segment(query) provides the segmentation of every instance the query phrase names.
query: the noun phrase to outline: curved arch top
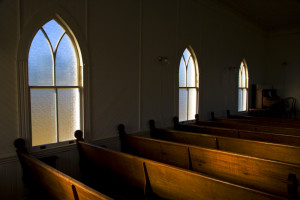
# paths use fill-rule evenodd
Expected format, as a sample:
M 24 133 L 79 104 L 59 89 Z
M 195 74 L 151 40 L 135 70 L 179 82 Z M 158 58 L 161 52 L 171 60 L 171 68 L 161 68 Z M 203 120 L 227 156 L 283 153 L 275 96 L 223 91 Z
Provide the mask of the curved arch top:
M 249 77 L 247 64 L 244 58 L 241 62 L 239 70 L 238 81 L 238 111 L 240 112 L 247 111 L 248 103 L 248 88 L 249 82 L 248 84 Z
M 35 37 L 39 31 L 44 35 L 49 46 L 53 52 L 54 59 L 52 61 L 55 66 L 53 72 L 61 75 L 66 70 L 66 66 L 61 64 L 66 57 L 57 56 L 56 53 L 61 54 L 61 52 L 65 52 L 65 50 L 59 49 L 63 46 L 71 51 L 71 53 L 68 58 L 69 60 L 73 57 L 77 59 L 73 59 L 77 66 L 74 77 L 78 77 L 75 83 L 71 82 L 66 84 L 65 79 L 65 74 L 62 79 L 58 75 L 54 75 L 56 82 L 47 85 L 52 91 L 56 91 L 57 98 L 53 98 L 57 105 L 58 105 L 59 98 L 67 95 L 72 96 L 74 105 L 80 105 L 72 112 L 79 113 L 81 119 L 76 121 L 84 131 L 86 133 L 90 132 L 89 92 L 89 72 L 88 68 L 89 64 L 89 57 L 87 41 L 85 36 L 82 30 L 68 13 L 58 6 L 49 6 L 33 14 L 26 22 L 23 27 L 23 30 L 19 42 L 17 55 L 18 65 L 18 78 L 20 98 L 19 97 L 20 119 L 20 136 L 27 139 L 29 144 L 34 145 L 32 140 L 31 133 L 32 129 L 31 124 L 32 116 L 30 113 L 33 108 L 30 102 L 34 96 L 32 96 L 37 90 L 41 91 L 43 86 L 39 84 L 37 85 L 29 83 L 29 63 L 29 54 L 31 50 L 31 45 L 34 41 Z M 52 33 L 47 30 L 47 26 L 55 21 L 62 29 L 61 38 L 53 38 L 49 37 Z M 59 144 L 57 143 L 53 146 L 65 145 L 64 141 L 68 140 L 69 136 L 66 136 L 66 140 L 62 137 L 58 141 L 58 142 L 63 141 Z M 71 49 L 75 50 L 73 55 Z M 73 116 L 78 116 L 78 113 Z
M 195 115 L 196 114 L 198 109 L 199 83 L 199 78 L 198 65 L 196 57 L 191 47 L 190 46 L 186 48 L 185 48 L 182 54 L 179 66 L 179 121 L 183 121 L 190 120 L 194 119 Z
M 37 13 L 33 14 L 23 27 L 21 36 L 20 37 L 17 55 L 17 59 L 21 61 L 26 61 L 28 56 L 30 46 L 33 39 L 38 30 L 45 24 L 49 21 L 53 19 L 63 26 L 63 27 L 73 39 L 80 55 L 78 56 L 83 59 L 80 61 L 80 65 L 83 66 L 89 65 L 89 56 L 87 43 L 85 35 L 82 32 L 82 30 L 68 13 L 60 7 L 56 6 L 52 6 L 42 9 L 40 9 Z

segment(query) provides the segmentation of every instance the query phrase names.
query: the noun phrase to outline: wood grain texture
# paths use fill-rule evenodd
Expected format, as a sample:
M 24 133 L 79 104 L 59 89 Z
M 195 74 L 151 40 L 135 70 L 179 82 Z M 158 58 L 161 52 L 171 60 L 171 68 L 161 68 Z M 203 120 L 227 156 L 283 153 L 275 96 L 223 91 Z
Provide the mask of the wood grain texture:
M 219 149 L 221 150 L 243 154 L 256 157 L 262 158 L 279 161 L 300 165 L 300 147 L 299 147 L 270 143 L 253 141 L 249 140 L 220 137 L 218 139 Z
M 210 134 L 210 135 L 206 134 L 194 133 L 174 130 L 170 131 L 164 130 L 165 131 L 160 133 L 168 132 L 164 135 L 166 140 L 171 141 L 182 143 L 182 139 L 179 140 L 175 137 L 166 137 L 174 133 L 180 133 L 182 138 L 186 137 L 189 138 L 191 134 L 194 137 L 198 137 L 198 139 L 192 140 L 187 140 L 183 143 L 193 145 L 202 146 L 198 141 L 205 137 L 205 139 L 209 138 L 216 141 L 215 148 L 217 149 L 256 157 L 261 158 L 279 161 L 300 165 L 300 147 L 272 143 L 255 141 L 251 140 L 233 138 L 218 136 Z
M 289 174 L 293 174 L 297 177 L 300 177 L 300 165 L 295 165 L 263 159 L 217 150 L 188 145 L 143 137 L 127 134 L 123 134 L 124 140 L 122 141 L 135 150 L 131 153 L 153 160 L 158 161 L 180 167 L 184 166 L 188 163 L 186 161 L 190 160 L 190 169 L 196 172 L 222 180 L 267 192 L 288 197 L 289 195 L 287 189 Z M 165 144 L 169 149 L 177 153 L 165 154 L 166 159 L 161 159 L 161 151 L 154 149 Z M 175 155 L 183 148 L 189 148 L 189 154 L 185 154 L 177 156 Z M 298 185 L 298 196 L 300 196 L 300 189 Z
M 213 175 L 213 177 L 223 180 L 227 180 L 233 183 L 242 185 L 250 188 L 254 188 L 260 190 L 288 197 L 289 195 L 287 189 L 288 182 L 288 178 L 289 174 L 298 174 L 295 176 L 300 177 L 300 166 L 296 165 L 292 165 L 280 162 L 276 162 L 268 160 L 261 159 L 224 152 L 212 150 L 205 150 L 194 147 L 191 147 L 190 150 L 191 159 L 193 170 L 204 174 Z M 298 187 L 298 197 L 299 195 L 299 185 Z
M 144 169 L 145 183 L 149 184 L 144 186 L 146 191 L 151 191 L 152 195 L 145 197 L 155 196 L 155 199 L 214 199 L 282 199 L 286 199 L 277 196 L 240 186 L 210 178 L 210 177 L 200 175 L 194 172 L 157 162 L 123 153 L 110 150 L 99 147 L 80 141 L 78 143 L 84 153 L 89 159 L 93 160 L 95 159 L 94 163 L 97 164 L 98 171 L 103 170 L 103 166 L 108 167 L 111 171 L 115 171 L 119 175 L 126 177 L 128 184 L 132 184 L 131 181 L 139 180 L 141 179 L 136 177 L 140 176 L 139 170 L 134 175 L 132 169 L 139 165 Z M 117 181 L 115 178 L 111 181 Z
M 112 199 L 83 184 L 51 167 L 31 156 L 23 153 L 19 153 L 22 161 L 26 167 L 26 171 L 30 172 L 29 177 L 36 180 L 43 188 L 49 192 L 50 196 L 54 199 L 64 199 L 69 200 L 74 199 L 74 192 L 72 188 L 76 188 L 77 194 L 80 199 L 93 200 L 100 199 L 98 200 L 108 199 Z
M 192 172 L 185 171 L 179 168 L 176 168 L 165 165 L 152 162 L 147 162 L 146 165 L 149 176 L 151 187 L 153 192 L 161 197 L 168 199 L 187 199 L 191 200 L 224 199 L 238 200 L 242 199 L 246 200 L 255 199 L 285 199 L 280 197 L 271 195 L 255 190 L 248 189 L 243 187 L 214 179 Z
M 221 122 L 229 123 L 234 124 L 243 124 L 258 125 L 275 127 L 279 127 L 294 128 L 299 129 L 300 127 L 300 120 L 286 121 L 287 122 L 283 121 L 286 119 L 267 118 L 259 118 L 252 117 L 245 119 L 239 119 L 221 118 L 215 118 L 216 121 Z
M 196 124 L 199 125 L 210 126 L 227 128 L 236 129 L 253 131 L 264 132 L 274 133 L 281 134 L 291 135 L 300 136 L 300 129 L 287 127 L 281 127 L 265 126 L 261 125 L 245 124 L 239 124 L 241 123 L 235 124 L 230 123 L 215 121 L 197 121 Z
M 142 137 L 136 136 L 131 136 L 127 134 L 126 134 L 124 140 L 126 144 L 126 146 L 129 146 L 130 152 L 136 155 L 156 160 L 156 161 L 180 167 L 187 169 L 189 169 L 188 146 L 186 145 L 176 144 L 168 142 L 163 142 L 149 138 L 146 139 Z
M 193 130 L 193 131 L 201 133 L 205 133 L 215 135 L 227 137 L 246 139 L 267 142 L 296 146 L 300 146 L 300 136 L 291 135 L 275 133 L 263 132 L 256 131 L 242 130 L 234 128 L 227 128 L 208 126 L 203 126 L 199 125 L 196 127 L 192 124 Z M 190 126 L 188 125 L 183 125 L 186 126 Z

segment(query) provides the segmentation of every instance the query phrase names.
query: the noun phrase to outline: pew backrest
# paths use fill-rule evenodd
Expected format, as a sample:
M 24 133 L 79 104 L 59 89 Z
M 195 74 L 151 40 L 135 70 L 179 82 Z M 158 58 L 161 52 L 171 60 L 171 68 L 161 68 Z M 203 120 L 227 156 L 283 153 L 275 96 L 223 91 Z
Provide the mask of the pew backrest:
M 190 126 L 197 127 L 193 129 L 194 132 L 211 134 L 220 136 L 236 138 L 254 140 L 260 141 L 267 142 L 296 146 L 300 146 L 300 136 L 278 134 L 263 132 L 252 131 L 235 129 L 226 128 L 209 126 L 193 125 L 188 125 L 186 124 L 181 126 Z M 182 125 L 176 125 L 178 126 L 176 127 L 180 126 Z
M 196 123 L 196 125 L 208 126 L 219 127 L 235 129 L 246 130 L 252 131 L 263 132 L 273 133 L 291 135 L 300 136 L 300 129 L 294 128 L 280 127 L 264 126 L 260 125 L 244 124 L 234 124 L 222 122 L 214 121 L 203 121 L 197 120 Z
M 127 134 L 123 134 L 122 137 L 121 142 L 125 144 L 129 152 L 150 159 L 170 164 L 214 177 L 215 178 L 233 183 L 279 195 L 283 195 L 287 197 L 291 196 L 287 189 L 289 182 L 288 178 L 290 174 L 300 177 L 300 166 L 294 165 L 263 159 L 256 158 L 212 149 L 164 141 L 160 140 Z M 294 190 L 292 194 L 298 191 L 297 197 L 298 195 L 300 198 L 300 186 L 294 185 Z M 167 148 L 174 151 L 163 151 L 159 147 L 164 145 L 164 149 Z M 179 152 L 182 151 L 178 158 L 175 152 Z
M 251 189 L 216 179 L 207 177 L 194 172 L 190 172 L 180 168 L 173 167 L 159 163 L 151 162 L 147 162 L 146 165 L 149 178 L 149 182 L 151 183 L 151 188 L 154 193 L 159 194 L 159 196 L 165 199 L 179 199 L 200 200 L 215 199 L 213 200 L 221 199 L 242 200 L 259 199 L 285 199 L 285 198 Z
M 107 200 L 111 198 L 101 193 L 78 181 L 55 169 L 46 164 L 34 157 L 25 153 L 18 152 L 18 154 L 23 166 L 25 166 L 25 171 L 27 177 L 32 179 L 44 189 L 54 199 L 59 199 L 72 200 L 76 199 L 85 200 Z M 33 192 L 39 192 L 37 191 L 30 191 Z M 45 199 L 47 196 L 44 196 Z
M 139 172 L 131 175 L 136 177 L 128 177 L 129 175 L 123 175 L 128 170 L 116 169 L 117 165 L 112 162 L 120 160 L 119 168 L 123 168 L 123 163 L 130 162 L 135 162 L 143 168 L 144 172 L 143 176 L 145 180 L 144 190 L 147 191 L 149 196 L 153 195 L 159 199 L 189 199 L 193 200 L 212 199 L 229 199 L 238 200 L 243 199 L 247 200 L 254 199 L 287 199 L 278 196 L 256 190 L 251 189 L 215 179 L 179 168 L 143 158 L 99 147 L 83 142 L 77 142 L 81 146 L 91 146 L 86 148 L 81 148 L 84 152 L 87 148 L 89 151 L 81 155 L 87 156 L 93 152 L 94 156 L 89 156 L 89 159 L 99 159 L 93 163 L 96 165 L 109 167 L 112 164 L 112 170 L 117 170 L 117 173 L 122 176 L 125 176 L 130 179 L 129 184 L 131 180 L 141 180 L 135 176 L 140 176 Z M 105 151 L 110 152 L 107 154 L 101 154 Z M 101 166 L 98 170 L 102 170 Z M 104 158 L 109 155 L 109 158 Z M 146 198 L 148 198 L 145 191 Z
M 265 121 L 259 120 L 244 119 L 240 119 L 222 118 L 214 118 L 215 121 L 219 122 L 235 124 L 246 124 L 251 125 L 266 126 L 277 127 L 294 128 L 298 129 L 300 128 L 300 124 L 292 123 L 281 123 L 274 120 Z
M 225 137 L 209 134 L 205 134 L 189 132 L 182 131 L 161 129 L 157 128 L 156 130 L 162 135 L 159 139 L 165 138 L 165 140 L 177 142 L 182 142 L 182 140 L 177 140 L 177 137 L 172 136 L 176 133 L 176 135 L 181 134 L 181 137 L 191 138 L 195 138 L 197 135 L 197 139 L 186 139 L 186 144 L 201 146 L 203 142 L 201 141 L 203 137 L 205 141 L 209 139 L 206 138 L 210 138 L 210 140 L 216 142 L 209 147 L 212 148 L 232 152 L 261 158 L 290 163 L 300 165 L 300 147 L 294 146 L 286 145 L 264 142 L 255 141 L 251 140 Z M 155 136 L 155 134 L 151 134 Z

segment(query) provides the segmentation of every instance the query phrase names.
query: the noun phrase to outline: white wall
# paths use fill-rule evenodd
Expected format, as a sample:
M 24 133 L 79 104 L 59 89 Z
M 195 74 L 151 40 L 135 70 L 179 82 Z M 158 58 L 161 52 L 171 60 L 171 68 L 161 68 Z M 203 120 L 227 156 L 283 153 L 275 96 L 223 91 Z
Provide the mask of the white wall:
M 268 53 L 266 81 L 273 84 L 273 87 L 278 90 L 278 95 L 282 98 L 291 97 L 295 97 L 298 101 L 297 110 L 299 110 L 300 94 L 299 86 L 300 84 L 299 73 L 300 75 L 300 28 L 292 30 L 279 32 L 271 34 L 268 40 Z
M 185 48 L 190 44 L 193 49 L 199 62 L 200 84 L 199 112 L 202 119 L 208 119 L 211 111 L 215 112 L 217 116 L 225 115 L 227 108 L 236 113 L 237 107 L 237 77 L 238 69 L 243 58 L 247 61 L 250 77 L 250 84 L 264 81 L 263 76 L 265 72 L 266 42 L 265 33 L 249 22 L 236 15 L 215 0 L 120 0 L 116 1 L 90 0 L 0 0 L 0 91 L 2 95 L 0 102 L 0 126 L 1 130 L 0 151 L 0 158 L 5 159 L 11 156 L 15 156 L 15 150 L 11 143 L 20 136 L 19 123 L 17 61 L 18 42 L 26 28 L 30 27 L 32 23 L 40 20 L 33 17 L 44 9 L 58 8 L 66 14 L 78 28 L 77 32 L 83 35 L 87 45 L 89 54 L 89 69 L 91 121 L 89 140 L 104 139 L 117 136 L 117 123 L 124 123 L 128 132 L 142 131 L 148 128 L 148 120 L 155 119 L 158 127 L 172 126 L 172 117 L 178 114 L 178 95 L 177 90 L 178 70 L 180 58 Z M 157 61 L 158 56 L 167 56 L 170 64 L 163 64 Z M 14 170 L 5 171 L 5 177 L 13 177 Z M 5 179 L 0 178 L 0 182 Z

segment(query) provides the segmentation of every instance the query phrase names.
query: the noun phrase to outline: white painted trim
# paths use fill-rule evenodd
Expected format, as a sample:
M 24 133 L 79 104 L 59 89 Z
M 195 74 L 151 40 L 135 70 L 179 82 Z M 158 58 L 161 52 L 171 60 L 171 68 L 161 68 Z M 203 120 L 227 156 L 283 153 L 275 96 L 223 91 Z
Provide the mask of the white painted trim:
M 138 123 L 138 130 L 141 130 L 142 124 L 141 114 L 142 112 L 142 55 L 143 57 L 142 50 L 142 35 L 143 11 L 143 0 L 140 0 L 139 3 L 139 22 L 138 26 L 139 32 L 138 43 L 139 47 L 138 52 L 139 56 L 138 54 Z
M 28 78 L 27 72 L 28 64 L 28 54 L 31 44 L 32 40 L 39 28 L 45 24 L 48 20 L 55 19 L 64 24 L 65 24 L 66 31 L 69 35 L 69 37 L 73 37 L 76 46 L 78 50 L 80 61 L 80 66 L 83 66 L 84 86 L 84 91 L 83 98 L 84 108 L 83 113 L 84 121 L 84 125 L 83 129 L 86 137 L 89 138 L 90 131 L 91 127 L 90 122 L 90 103 L 89 96 L 90 92 L 89 85 L 89 56 L 86 35 L 82 35 L 82 30 L 68 13 L 64 9 L 59 6 L 50 6 L 46 8 L 40 10 L 36 13 L 32 15 L 26 24 L 21 29 L 21 20 L 22 6 L 20 1 L 20 8 L 19 12 L 20 18 L 20 24 L 19 22 L 21 36 L 19 41 L 17 58 L 17 62 L 19 102 L 19 121 L 20 119 L 19 132 L 20 132 L 19 136 L 25 139 L 29 147 L 31 147 L 31 139 L 30 135 L 31 131 L 30 120 L 30 115 L 28 111 L 29 107 L 28 86 L 27 88 Z M 87 33 L 87 26 L 86 31 Z M 87 6 L 86 9 L 87 12 Z
M 13 156 L 11 156 L 0 158 L 0 166 L 3 165 L 11 163 L 19 162 L 17 155 Z

